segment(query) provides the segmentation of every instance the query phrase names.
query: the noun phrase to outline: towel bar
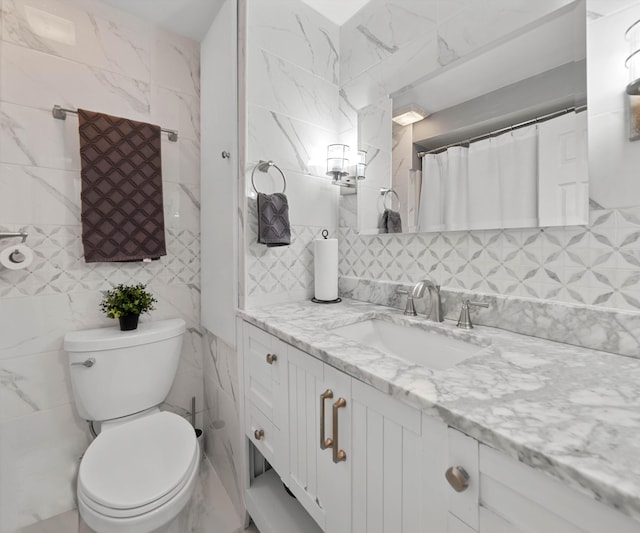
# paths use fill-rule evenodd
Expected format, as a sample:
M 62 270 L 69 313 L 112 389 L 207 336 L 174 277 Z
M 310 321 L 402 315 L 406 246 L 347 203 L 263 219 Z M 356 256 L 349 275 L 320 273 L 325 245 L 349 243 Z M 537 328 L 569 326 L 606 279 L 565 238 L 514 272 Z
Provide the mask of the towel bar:
M 383 197 L 383 206 L 385 209 L 387 208 L 385 203 L 389 194 L 395 195 L 396 198 L 398 202 L 398 205 L 400 205 L 400 198 L 398 194 L 394 189 L 390 188 L 380 188 L 380 193 Z M 388 209 L 392 209 L 393 207 L 392 202 L 390 208 Z
M 58 105 L 54 105 L 52 109 L 52 115 L 55 119 L 66 120 L 67 113 L 75 114 L 76 115 L 78 114 L 77 110 L 70 109 L 64 108 Z M 161 128 L 161 132 L 168 134 L 168 140 L 172 142 L 178 142 L 178 131 Z
M 28 236 L 28 233 L 24 232 L 0 232 L 0 239 L 11 238 L 18 238 L 18 237 L 22 238 L 22 243 L 25 243 Z
M 284 185 L 282 193 L 284 194 L 286 191 L 286 185 L 287 185 L 285 176 L 282 170 L 276 165 L 272 161 L 268 161 L 260 160 L 253 170 L 251 176 L 251 182 L 254 190 L 257 194 L 259 192 L 256 187 L 254 181 L 254 176 L 256 169 L 264 173 L 268 173 L 268 171 L 272 166 L 279 172 L 283 180 Z

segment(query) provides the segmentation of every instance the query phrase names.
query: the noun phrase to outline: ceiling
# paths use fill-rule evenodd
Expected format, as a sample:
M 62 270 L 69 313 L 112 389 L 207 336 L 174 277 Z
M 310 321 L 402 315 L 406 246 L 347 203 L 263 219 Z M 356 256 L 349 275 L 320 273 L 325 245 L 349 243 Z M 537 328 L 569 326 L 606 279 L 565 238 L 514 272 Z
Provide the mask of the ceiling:
M 629 7 L 637 3 L 637 0 L 587 0 L 587 10 L 591 15 L 602 16 L 610 15 L 612 13 Z
M 133 14 L 157 24 L 169 30 L 197 41 L 201 41 L 225 0 L 100 0 L 116 8 Z M 354 15 L 354 14 L 370 0 L 301 0 L 336 24 L 341 25 Z
M 100 0 L 116 8 L 133 14 L 157 24 L 169 30 L 197 41 L 202 40 L 223 3 L 225 0 Z
M 341 26 L 366 4 L 370 1 L 368 0 L 301 0 L 336 24 Z

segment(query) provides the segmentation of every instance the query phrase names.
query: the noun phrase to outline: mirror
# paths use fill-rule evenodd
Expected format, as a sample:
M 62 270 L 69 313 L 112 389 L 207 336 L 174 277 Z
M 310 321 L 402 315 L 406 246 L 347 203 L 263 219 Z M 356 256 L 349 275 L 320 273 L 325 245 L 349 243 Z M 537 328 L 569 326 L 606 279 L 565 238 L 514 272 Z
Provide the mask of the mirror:
M 449 2 L 406 2 L 372 1 L 341 28 L 341 66 L 342 92 L 352 109 L 357 109 L 357 146 L 367 151 L 368 166 L 365 180 L 358 183 L 357 206 L 358 232 L 371 234 L 398 230 L 398 224 L 385 225 L 385 212 L 399 212 L 403 232 L 532 227 L 588 223 L 588 190 L 586 105 L 586 1 L 529 2 L 518 0 L 505 7 L 504 2 L 490 1 L 481 6 Z M 398 110 L 415 105 L 431 114 L 410 126 L 392 125 L 392 117 Z

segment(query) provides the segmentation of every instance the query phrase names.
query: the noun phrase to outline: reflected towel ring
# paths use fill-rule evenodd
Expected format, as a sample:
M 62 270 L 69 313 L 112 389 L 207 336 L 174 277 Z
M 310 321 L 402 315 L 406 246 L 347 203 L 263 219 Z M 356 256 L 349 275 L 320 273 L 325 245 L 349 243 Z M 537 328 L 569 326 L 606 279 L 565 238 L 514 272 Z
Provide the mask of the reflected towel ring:
M 396 198 L 398 202 L 398 205 L 400 205 L 400 198 L 398 194 L 394 189 L 390 188 L 380 188 L 380 193 L 383 197 L 383 208 L 392 210 L 393 206 L 392 202 L 394 201 L 392 200 L 391 199 L 391 204 L 389 208 L 386 207 L 386 201 L 389 194 L 395 195 Z
M 268 173 L 269 169 L 273 166 L 279 172 L 283 180 L 283 185 L 284 183 L 282 194 L 284 194 L 286 190 L 286 185 L 287 185 L 285 176 L 282 170 L 276 165 L 271 161 L 266 161 L 260 160 L 253 170 L 251 176 L 251 181 L 253 188 L 256 193 L 259 193 L 255 185 L 254 180 L 254 176 L 256 169 L 264 173 Z

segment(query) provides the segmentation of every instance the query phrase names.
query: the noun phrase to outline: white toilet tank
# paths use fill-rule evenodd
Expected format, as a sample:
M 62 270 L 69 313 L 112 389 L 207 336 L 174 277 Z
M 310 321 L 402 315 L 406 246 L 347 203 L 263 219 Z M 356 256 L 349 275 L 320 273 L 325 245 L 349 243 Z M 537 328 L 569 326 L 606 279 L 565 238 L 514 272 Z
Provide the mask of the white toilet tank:
M 166 398 L 174 379 L 179 362 L 185 323 L 181 318 L 160 321 L 141 323 L 135 331 L 121 331 L 116 327 L 70 332 L 65 335 L 64 348 L 68 355 L 70 366 L 70 375 L 76 406 L 80 415 L 86 420 L 103 421 L 130 415 L 158 405 Z

